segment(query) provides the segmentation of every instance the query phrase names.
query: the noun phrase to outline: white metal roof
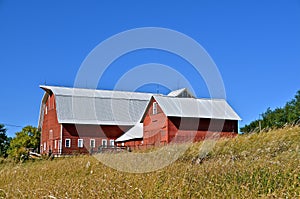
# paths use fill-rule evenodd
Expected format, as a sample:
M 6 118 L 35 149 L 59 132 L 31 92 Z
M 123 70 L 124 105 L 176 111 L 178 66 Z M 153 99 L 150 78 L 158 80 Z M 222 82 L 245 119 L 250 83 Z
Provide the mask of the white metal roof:
M 142 120 L 141 119 L 153 94 L 149 93 L 128 92 L 120 91 L 100 90 L 77 88 L 72 88 L 52 86 L 39 86 L 48 93 L 52 92 L 55 96 L 58 123 L 86 124 L 119 125 L 134 125 Z M 225 100 L 219 99 L 208 99 L 182 98 L 167 96 L 155 95 L 154 97 L 161 107 L 167 116 L 186 117 L 209 118 L 223 119 L 240 120 L 240 118 Z M 42 102 L 39 123 L 39 127 L 42 125 L 43 105 L 46 101 L 48 94 L 45 94 Z
M 138 123 L 134 126 L 121 136 L 114 141 L 119 142 L 135 139 L 142 138 L 143 138 L 143 123 Z
M 184 98 L 179 98 L 164 96 L 154 96 L 154 98 L 167 116 L 182 117 L 208 118 L 220 119 L 237 120 L 241 120 L 241 119 L 224 99 L 206 99 Z
M 146 93 L 131 92 L 117 91 L 99 90 L 76 88 L 72 88 L 49 86 L 39 86 L 44 90 L 53 92 L 55 96 L 58 123 L 65 123 L 88 124 L 118 125 L 134 125 L 141 120 L 141 118 L 147 106 L 152 94 Z
M 57 97 L 57 95 L 62 96 L 68 96 L 89 97 L 109 98 L 128 99 L 132 99 L 147 100 L 154 94 L 149 93 L 133 92 L 124 91 L 104 90 L 89 89 L 81 88 L 60 87 L 56 86 L 47 86 L 41 85 L 40 88 L 52 91 Z

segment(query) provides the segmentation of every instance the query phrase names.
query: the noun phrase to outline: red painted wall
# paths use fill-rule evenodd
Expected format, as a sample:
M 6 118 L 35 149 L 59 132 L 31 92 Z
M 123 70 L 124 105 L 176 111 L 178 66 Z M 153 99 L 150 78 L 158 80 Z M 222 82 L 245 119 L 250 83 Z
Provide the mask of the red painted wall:
M 41 154 L 45 154 L 49 152 L 50 149 L 54 153 L 58 153 L 59 151 L 59 147 L 58 149 L 60 137 L 60 131 L 61 127 L 59 123 L 58 123 L 56 111 L 55 96 L 52 94 L 51 96 L 50 94 L 46 102 L 43 106 L 44 111 L 42 127 L 41 132 L 42 130 L 41 137 L 41 145 L 40 150 Z
M 168 120 L 166 116 L 163 112 L 161 108 L 157 103 L 157 113 L 153 115 L 153 104 L 157 102 L 152 98 L 144 119 L 143 126 L 144 130 L 143 141 L 143 145 L 150 146 L 156 146 L 163 145 L 167 143 L 168 143 Z
M 107 142 L 107 146 L 110 146 L 110 140 L 114 140 L 120 136 L 132 126 L 119 126 L 121 127 L 114 125 L 85 125 L 63 124 L 63 154 L 70 154 L 85 153 L 89 153 L 92 149 L 95 153 L 97 151 L 99 146 L 102 146 L 102 140 L 106 140 Z M 91 149 L 90 142 L 91 138 L 95 140 L 95 148 Z M 71 143 L 71 147 L 66 147 L 65 142 L 66 139 L 70 139 Z M 83 146 L 82 148 L 78 147 L 78 139 L 83 139 Z M 116 142 L 115 145 L 116 147 Z
M 213 134 L 220 137 L 233 137 L 237 135 L 238 129 L 238 121 L 232 120 L 221 120 L 215 119 L 199 118 L 201 119 L 193 118 L 185 118 L 173 117 L 169 117 L 168 119 L 169 137 L 169 141 L 176 142 L 187 142 L 191 141 L 194 142 L 204 140 L 206 136 L 210 136 Z

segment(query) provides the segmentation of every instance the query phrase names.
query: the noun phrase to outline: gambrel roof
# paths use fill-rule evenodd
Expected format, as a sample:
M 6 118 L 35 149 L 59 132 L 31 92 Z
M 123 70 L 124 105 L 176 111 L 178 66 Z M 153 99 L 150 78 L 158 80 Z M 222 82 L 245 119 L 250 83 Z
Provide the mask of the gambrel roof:
M 47 98 L 49 94 L 53 93 L 55 97 L 57 116 L 59 123 L 81 124 L 110 125 L 134 125 L 139 122 L 147 106 L 152 95 L 148 93 L 128 92 L 121 91 L 99 90 L 77 88 L 73 88 L 50 86 L 39 86 L 46 91 L 44 98 Z M 46 99 L 42 100 L 46 102 Z M 43 110 L 42 106 L 40 110 Z

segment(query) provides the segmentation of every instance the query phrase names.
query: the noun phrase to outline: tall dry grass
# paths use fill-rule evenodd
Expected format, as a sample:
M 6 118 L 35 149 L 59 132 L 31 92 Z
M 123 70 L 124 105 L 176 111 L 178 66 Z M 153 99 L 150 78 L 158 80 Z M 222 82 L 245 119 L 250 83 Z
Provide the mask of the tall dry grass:
M 197 157 L 202 143 L 196 143 L 180 158 L 174 163 L 161 170 L 149 173 L 139 174 L 125 173 L 114 170 L 105 166 L 94 158 L 89 156 L 81 156 L 57 159 L 50 161 L 45 160 L 18 164 L 4 161 L 0 166 L 0 198 L 128 198 L 253 198 L 262 197 L 271 198 L 275 197 L 284 198 L 300 198 L 300 127 L 294 127 L 264 133 L 239 136 L 233 139 L 225 139 L 219 140 L 213 150 L 204 159 L 201 164 L 192 164 L 193 160 Z

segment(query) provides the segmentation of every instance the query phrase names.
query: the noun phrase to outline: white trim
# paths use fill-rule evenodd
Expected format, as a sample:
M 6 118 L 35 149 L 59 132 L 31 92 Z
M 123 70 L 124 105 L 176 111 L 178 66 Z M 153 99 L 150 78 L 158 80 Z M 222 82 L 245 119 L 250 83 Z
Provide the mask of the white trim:
M 54 149 L 57 149 L 57 140 L 55 140 L 54 143 Z
M 65 146 L 66 148 L 70 148 L 71 146 L 71 139 L 70 138 L 66 138 L 65 141 Z M 67 141 L 69 141 L 69 145 L 67 145 Z

